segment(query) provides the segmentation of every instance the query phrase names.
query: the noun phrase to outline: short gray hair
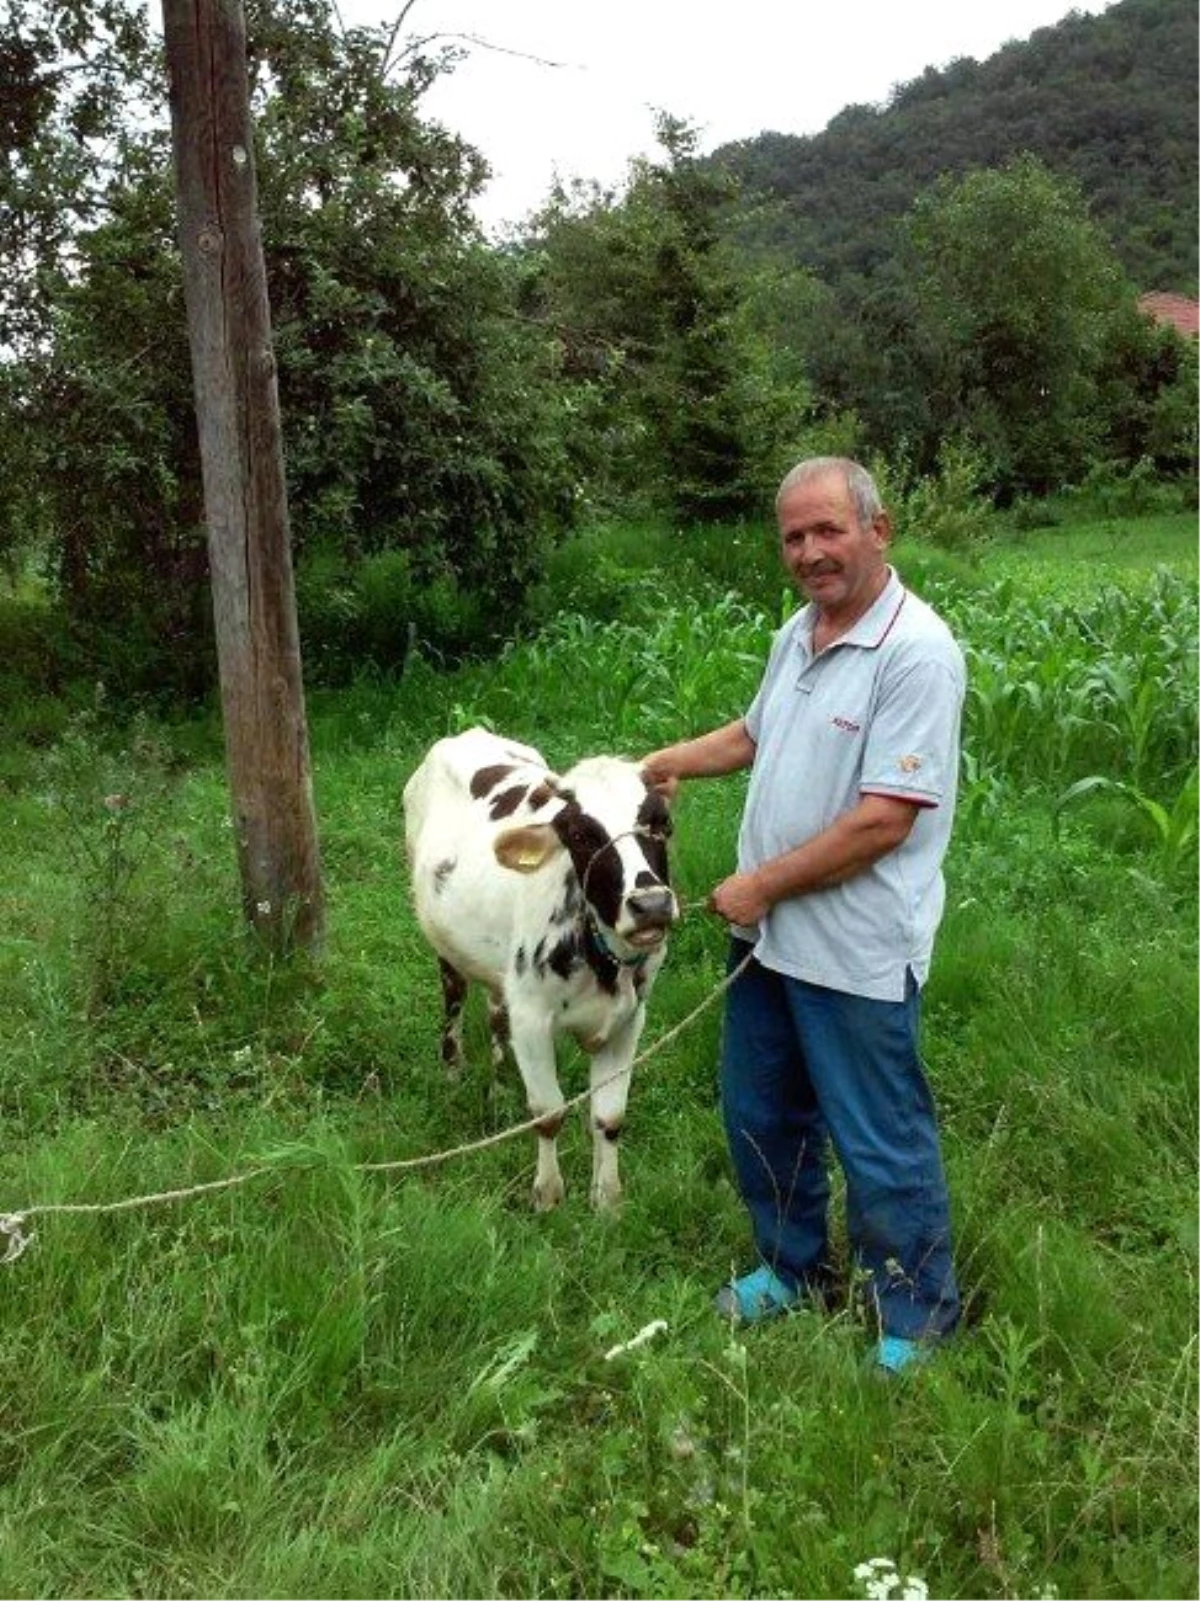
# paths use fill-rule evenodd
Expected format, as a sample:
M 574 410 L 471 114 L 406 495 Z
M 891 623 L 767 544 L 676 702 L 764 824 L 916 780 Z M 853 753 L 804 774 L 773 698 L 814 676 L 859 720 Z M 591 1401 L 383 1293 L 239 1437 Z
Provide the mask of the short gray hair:
M 775 503 L 777 511 L 784 496 L 797 485 L 833 472 L 840 473 L 843 477 L 861 527 L 866 528 L 883 512 L 883 503 L 876 485 L 870 473 L 858 463 L 846 457 L 816 457 L 801 461 L 788 472 L 780 484 Z

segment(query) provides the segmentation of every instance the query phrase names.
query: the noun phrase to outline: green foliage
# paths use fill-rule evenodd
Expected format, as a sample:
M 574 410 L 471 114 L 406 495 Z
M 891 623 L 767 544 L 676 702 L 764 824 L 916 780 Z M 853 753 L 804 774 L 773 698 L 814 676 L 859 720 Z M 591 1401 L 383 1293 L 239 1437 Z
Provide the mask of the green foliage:
M 1082 196 L 1031 158 L 1023 158 L 1002 172 L 977 172 L 958 180 L 944 180 L 914 206 L 909 225 L 921 298 L 942 354 L 942 413 L 932 419 L 945 431 L 962 431 L 989 456 L 996 482 L 1006 491 L 1045 490 L 1080 475 L 1104 436 L 1105 420 L 1095 404 L 1095 381 L 1120 320 L 1137 316 L 1110 247 L 1089 218 Z
M 257 164 L 296 547 L 336 551 L 355 593 L 379 592 L 378 572 L 356 568 L 384 552 L 404 552 L 428 600 L 418 626 L 438 630 L 439 647 L 459 651 L 481 617 L 510 616 L 574 505 L 540 336 L 512 316 L 510 264 L 482 244 L 467 208 L 486 171 L 477 153 L 419 115 L 420 96 L 446 62 L 415 41 L 385 64 L 388 30 L 341 29 L 323 0 L 285 8 L 250 8 L 250 50 L 258 135 Z M 214 678 L 198 459 L 163 107 L 136 124 L 123 124 L 122 84 L 109 55 L 61 81 L 89 85 L 119 137 L 93 175 L 103 206 L 81 207 L 67 141 L 37 123 L 24 130 L 5 194 L 19 218 L 33 201 L 12 175 L 36 165 L 41 199 L 62 197 L 63 225 L 26 238 L 39 283 L 51 286 L 0 394 L 0 485 L 10 493 L 1 543 L 44 541 L 80 649 L 111 686 L 194 698 Z M 20 17 L 34 41 L 52 8 L 30 5 Z M 409 618 L 401 611 L 393 625 L 403 638 Z M 70 119 L 65 98 L 54 117 Z
M 1195 292 L 1197 277 L 1197 15 L 1191 0 L 1120 0 L 1095 16 L 1076 12 L 979 62 L 964 57 L 896 87 L 885 106 L 849 106 L 813 137 L 768 133 L 720 149 L 713 162 L 741 180 L 748 194 L 767 203 L 746 237 L 816 272 L 838 292 L 855 277 L 878 281 L 893 250 L 892 227 L 935 180 L 1005 165 L 1030 152 L 1058 176 L 1079 185 L 1127 272 L 1140 287 Z
M 1200 380 L 1200 342 L 1165 331 L 1160 340 L 1163 381 L 1152 390 L 1145 449 L 1153 459 L 1182 474 L 1194 497 L 1198 459 L 1197 391 Z
M 1094 463 L 1080 482 L 1066 491 L 1064 498 L 1098 520 L 1136 519 L 1175 510 L 1181 502 L 1181 486 L 1163 479 L 1148 459 L 1143 458 L 1129 467 L 1108 461 Z
M 0 127 L 0 258 L 22 269 L 6 272 L 0 284 L 0 347 L 22 356 L 41 346 L 54 315 L 56 296 L 70 270 L 71 243 L 79 229 L 93 224 L 110 191 L 114 147 L 123 143 L 126 119 L 142 117 L 162 94 L 146 12 L 130 0 L 63 0 L 51 6 L 40 0 L 8 0 L 0 52 L 0 80 L 5 85 Z
M 848 107 L 813 139 L 769 134 L 717 151 L 712 166 L 740 181 L 745 202 L 727 224 L 743 260 L 795 283 L 790 339 L 819 412 L 854 417 L 860 436 L 851 453 L 905 457 L 926 477 L 948 439 L 982 452 L 1002 502 L 1079 481 L 1097 460 L 1132 465 L 1147 457 L 1159 473 L 1195 482 L 1196 345 L 1136 314 L 1134 287 L 1194 290 L 1196 271 L 1196 17 L 1184 0 L 1124 0 L 1097 17 L 1073 15 L 980 63 L 962 60 L 897 89 L 886 107 Z M 803 286 L 802 273 L 816 274 L 816 288 Z
M 720 223 L 729 188 L 712 177 L 695 156 L 696 132 L 664 114 L 657 121 L 662 160 L 633 162 L 626 192 L 620 197 L 579 186 L 570 196 L 559 190 L 534 220 L 524 252 L 527 265 L 526 304 L 555 340 L 570 419 L 572 444 L 597 506 L 662 510 L 684 522 L 728 520 L 756 506 L 762 490 L 755 473 L 755 431 L 779 393 L 765 382 L 760 361 L 756 385 L 741 359 L 748 335 L 739 317 L 736 280 L 720 245 Z
M 978 554 L 992 532 L 995 518 L 984 492 L 990 475 L 990 464 L 980 450 L 962 441 L 948 440 L 939 448 L 937 474 L 916 477 L 898 493 L 888 495 L 887 503 L 892 506 L 896 531 L 940 549 L 969 556 Z
M 1059 797 L 1056 806 L 1056 819 L 1063 808 L 1088 796 L 1105 793 L 1117 795 L 1134 806 L 1153 826 L 1163 872 L 1171 876 L 1178 874 L 1180 869 L 1195 866 L 1189 859 L 1194 857 L 1198 823 L 1197 812 L 1200 801 L 1200 773 L 1194 768 L 1169 807 L 1143 793 L 1132 784 L 1107 778 L 1101 775 L 1091 775 L 1076 782 Z

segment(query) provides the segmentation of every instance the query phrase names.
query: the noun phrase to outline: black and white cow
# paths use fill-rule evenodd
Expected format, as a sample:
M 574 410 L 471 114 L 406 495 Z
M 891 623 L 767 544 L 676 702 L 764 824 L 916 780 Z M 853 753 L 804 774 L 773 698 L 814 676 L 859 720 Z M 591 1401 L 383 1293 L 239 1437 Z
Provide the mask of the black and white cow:
M 663 961 L 668 930 L 679 912 L 669 881 L 666 843 L 671 827 L 665 799 L 647 785 L 637 764 L 605 755 L 584 760 L 561 777 L 550 771 L 538 751 L 478 727 L 434 744 L 404 789 L 406 843 L 417 916 L 440 961 L 446 1010 L 443 1056 L 451 1073 L 461 1065 L 461 1015 L 469 980 L 487 986 L 495 1039 L 507 1031 L 533 1116 L 539 1119 L 534 1203 L 540 1210 L 555 1206 L 564 1195 L 555 1142 L 565 1116 L 556 1067 L 555 1035 L 572 1034 L 591 1057 L 593 1152 L 592 1203 L 602 1209 L 616 1205 L 621 1195 L 617 1147 L 625 1112 L 632 1062 L 645 1020 L 645 1003 Z

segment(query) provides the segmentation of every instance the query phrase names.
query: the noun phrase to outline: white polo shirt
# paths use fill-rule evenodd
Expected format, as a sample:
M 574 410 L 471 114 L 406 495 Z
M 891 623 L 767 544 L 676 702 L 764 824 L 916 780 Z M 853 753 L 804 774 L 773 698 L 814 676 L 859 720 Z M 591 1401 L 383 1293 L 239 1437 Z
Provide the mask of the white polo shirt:
M 744 719 L 756 748 L 739 840 L 739 871 L 749 871 L 805 842 L 857 804 L 862 793 L 901 796 L 922 807 L 906 840 L 867 869 L 843 883 L 778 902 L 756 930 L 737 931 L 757 941 L 756 956 L 766 967 L 809 982 L 876 999 L 903 1000 L 909 968 L 923 985 L 945 901 L 941 864 L 949 841 L 957 787 L 961 714 L 966 678 L 964 658 L 950 631 L 933 610 L 905 588 L 891 569 L 888 584 L 879 598 L 850 631 L 816 656 L 811 643 L 817 608 L 806 605 L 776 634 L 761 685 Z

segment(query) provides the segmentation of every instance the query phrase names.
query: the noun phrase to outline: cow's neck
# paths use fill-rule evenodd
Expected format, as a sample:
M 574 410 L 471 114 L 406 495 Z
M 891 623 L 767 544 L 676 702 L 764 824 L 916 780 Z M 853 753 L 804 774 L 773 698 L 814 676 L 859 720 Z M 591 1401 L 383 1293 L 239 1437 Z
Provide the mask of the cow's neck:
M 583 920 L 584 926 L 584 950 L 587 961 L 602 983 L 613 986 L 622 969 L 637 971 L 644 967 L 649 958 L 649 953 L 636 953 L 631 957 L 620 956 L 609 944 L 589 908 L 585 908 Z

